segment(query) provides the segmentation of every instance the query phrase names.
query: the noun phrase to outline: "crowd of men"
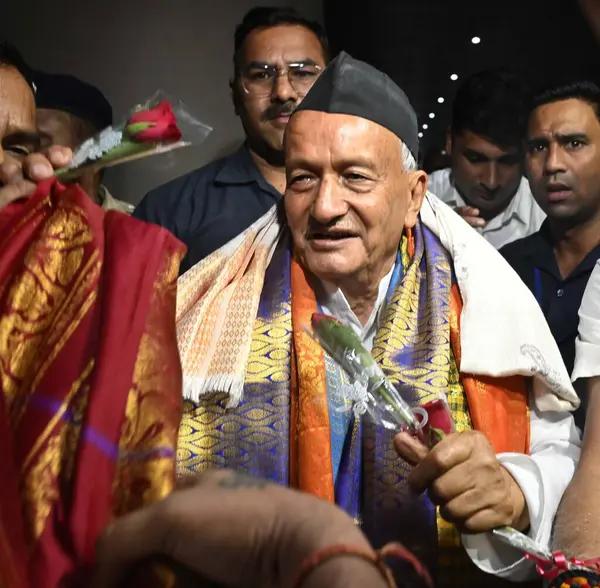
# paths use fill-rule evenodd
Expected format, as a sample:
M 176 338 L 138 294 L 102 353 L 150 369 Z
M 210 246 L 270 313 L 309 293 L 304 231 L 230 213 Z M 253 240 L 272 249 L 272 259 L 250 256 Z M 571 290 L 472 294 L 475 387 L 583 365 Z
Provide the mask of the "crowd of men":
M 351 544 L 356 552 L 400 540 L 430 569 L 437 586 L 493 586 L 519 580 L 542 586 L 533 563 L 489 534 L 495 527 L 512 526 L 546 547 L 589 558 L 600 555 L 594 499 L 598 410 L 593 408 L 600 367 L 600 270 L 594 271 L 600 258 L 600 88 L 593 80 L 567 79 L 532 92 L 506 69 L 475 73 L 457 91 L 447 135 L 448 167 L 428 175 L 421 170 L 417 120 L 408 96 L 382 72 L 343 53 L 332 60 L 323 28 L 288 8 L 255 8 L 235 30 L 231 97 L 246 137 L 239 151 L 154 189 L 135 208 L 111 196 L 98 173 L 86 172 L 77 181 L 88 197 L 110 215 L 129 214 L 122 226 L 159 233 L 158 224 L 188 248 L 179 268 L 177 304 L 167 311 L 178 339 L 156 338 L 153 361 L 179 353 L 182 402 L 175 466 L 184 488 L 142 510 L 133 509 L 109 529 L 98 547 L 96 584 L 114 587 L 135 563 L 160 553 L 223 585 L 288 586 L 305 559 L 334 544 Z M 0 45 L 0 230 L 4 213 L 20 219 L 17 205 L 69 160 L 72 148 L 112 123 L 112 108 L 99 90 L 75 78 L 33 71 L 11 46 Z M 422 407 L 443 396 L 452 414 L 455 429 L 430 450 L 406 433 L 397 434 L 346 409 L 350 380 L 305 331 L 313 313 L 332 315 L 350 325 L 393 383 L 408 389 Z M 326 565 L 307 577 L 305 585 L 387 585 L 373 563 L 352 558 Z M 16 349 L 14 309 L 25 308 L 3 301 L 0 310 L 0 374 L 10 423 L 18 422 L 7 391 Z M 65 532 L 68 508 L 62 501 L 53 513 L 56 537 Z M 420 581 L 401 566 L 394 570 L 399 586 L 417 586 Z M 128 422 L 146 422 L 142 402 L 127 413 Z M 50 561 L 31 547 L 38 538 L 24 530 L 32 555 Z M 29 269 L 31 254 L 24 250 L 14 258 Z M 101 342 L 106 335 L 99 321 L 93 338 Z M 76 449 L 61 441 L 64 461 Z M 60 553 L 78 550 L 65 540 Z M 90 443 L 93 431 L 74 443 Z M 132 482 L 131 493 L 148 491 Z

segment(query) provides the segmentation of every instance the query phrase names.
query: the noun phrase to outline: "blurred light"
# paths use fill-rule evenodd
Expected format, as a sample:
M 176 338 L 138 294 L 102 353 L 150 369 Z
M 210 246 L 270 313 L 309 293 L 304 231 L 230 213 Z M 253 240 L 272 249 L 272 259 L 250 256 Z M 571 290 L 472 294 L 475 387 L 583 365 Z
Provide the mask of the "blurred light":
M 472 44 L 479 44 L 481 41 L 482 40 L 478 37 L 476 36 L 471 39 Z
M 456 74 L 452 74 L 451 73 L 450 78 L 453 81 L 457 81 L 458 79 L 458 75 Z
M 422 127 L 425 131 L 426 130 L 428 129 L 428 124 L 423 124 Z
M 419 132 L 418 135 L 419 138 L 422 138 L 423 137 L 423 133 L 421 132 Z
M 433 112 L 429 114 L 429 118 L 432 119 L 436 118 L 435 117 L 435 115 Z
M 444 103 L 444 99 L 443 97 L 439 97 L 437 100 L 440 104 Z

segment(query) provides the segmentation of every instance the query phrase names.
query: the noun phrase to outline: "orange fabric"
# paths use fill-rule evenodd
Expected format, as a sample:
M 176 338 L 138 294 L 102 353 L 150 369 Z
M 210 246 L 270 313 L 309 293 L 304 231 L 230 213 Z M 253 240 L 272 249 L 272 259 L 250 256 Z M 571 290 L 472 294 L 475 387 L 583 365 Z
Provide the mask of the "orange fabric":
M 88 584 L 96 539 L 114 517 L 166 496 L 174 486 L 176 445 L 181 409 L 181 375 L 175 335 L 175 298 L 178 267 L 184 247 L 165 231 L 116 212 L 102 212 L 79 187 L 50 182 L 40 186 L 34 196 L 0 211 L 0 448 L 0 586 L 10 588 L 53 588 Z
M 497 378 L 465 374 L 461 373 L 461 379 L 465 393 L 474 430 L 482 431 L 492 444 L 496 453 L 509 452 L 528 453 L 530 444 L 530 423 L 526 379 L 522 376 L 516 376 Z M 463 303 L 458 287 L 455 283 L 451 289 L 451 327 L 450 331 L 451 343 L 456 363 L 460 366 L 461 353 L 460 340 L 460 319 Z
M 304 271 L 294 258 L 291 267 L 291 303 L 293 334 L 292 387 L 291 439 L 291 480 L 297 483 L 297 488 L 333 503 L 335 499 L 332 465 L 331 438 L 326 382 L 326 374 L 324 352 L 320 345 L 305 332 L 305 328 L 310 328 L 312 315 L 317 311 L 317 304 L 314 292 L 308 283 Z

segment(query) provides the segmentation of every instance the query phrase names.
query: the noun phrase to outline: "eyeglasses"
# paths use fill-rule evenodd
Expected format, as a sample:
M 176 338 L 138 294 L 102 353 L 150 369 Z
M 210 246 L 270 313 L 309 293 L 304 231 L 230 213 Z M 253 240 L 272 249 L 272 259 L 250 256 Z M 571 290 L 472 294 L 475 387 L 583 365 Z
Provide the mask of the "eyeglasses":
M 277 80 L 283 75 L 287 75 L 288 81 L 290 85 L 297 94 L 302 97 L 306 95 L 322 71 L 321 67 L 315 64 L 297 63 L 289 63 L 287 67 L 281 68 L 267 64 L 254 64 L 249 66 L 243 71 L 241 76 L 242 86 L 245 92 L 251 96 L 256 97 L 263 97 L 272 94 L 274 88 Z

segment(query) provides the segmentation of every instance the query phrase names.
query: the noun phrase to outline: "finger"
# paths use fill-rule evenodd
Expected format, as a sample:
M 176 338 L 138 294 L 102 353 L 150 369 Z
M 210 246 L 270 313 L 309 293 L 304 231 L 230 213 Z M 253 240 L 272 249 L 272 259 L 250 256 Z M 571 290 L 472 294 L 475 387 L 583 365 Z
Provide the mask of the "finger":
M 429 452 L 428 448 L 417 439 L 408 433 L 403 432 L 395 436 L 394 443 L 397 453 L 407 462 L 411 465 L 415 465 L 425 458 Z
M 23 179 L 22 172 L 22 168 L 19 162 L 12 159 L 9 159 L 3 163 L 0 167 L 0 185 L 6 185 L 10 183 L 14 183 Z
M 59 146 L 54 145 L 47 148 L 43 153 L 49 161 L 54 168 L 60 168 L 64 167 L 70 163 L 72 159 L 73 155 L 72 151 L 70 148 Z
M 25 177 L 32 181 L 37 182 L 50 178 L 54 175 L 54 169 L 48 158 L 42 154 L 38 153 L 37 154 L 33 154 L 24 159 L 23 164 L 23 173 Z
M 473 475 L 473 469 L 469 462 L 465 462 L 453 468 L 435 480 L 432 484 L 429 491 L 430 499 L 436 504 L 443 506 L 449 503 L 458 497 L 472 490 L 476 487 L 476 481 Z
M 457 525 L 462 525 L 470 518 L 480 511 L 491 509 L 492 506 L 486 492 L 482 492 L 480 488 L 472 488 L 456 496 L 446 503 L 440 506 L 440 514 L 446 520 Z
M 477 217 L 479 216 L 480 212 L 479 210 L 473 207 L 467 206 L 463 206 L 461 207 L 457 207 L 456 212 L 462 216 Z
M 431 486 L 434 481 L 453 468 L 460 464 L 467 461 L 472 454 L 473 449 L 472 445 L 473 439 L 468 434 L 458 434 L 448 435 L 432 448 L 427 455 L 413 470 L 409 475 L 408 480 L 409 485 L 415 493 L 420 493 Z
M 486 226 L 486 221 L 478 217 L 470 216 L 463 216 L 463 218 L 469 225 L 474 227 L 477 228 L 481 228 Z
M 92 584 L 93 588 L 111 588 L 119 585 L 133 564 L 152 555 L 161 553 L 161 547 L 164 543 L 163 532 L 157 516 L 158 508 L 150 507 L 132 513 L 120 519 L 107 528 L 98 541 L 96 547 L 96 554 Z
M 29 196 L 35 192 L 36 186 L 35 184 L 26 180 L 20 180 L 0 188 L 0 211 L 12 202 Z
M 485 508 L 474 513 L 461 521 L 452 521 L 461 533 L 470 534 L 475 534 L 488 532 L 494 529 L 505 525 L 506 523 L 503 517 L 499 515 L 496 511 L 490 508 Z

